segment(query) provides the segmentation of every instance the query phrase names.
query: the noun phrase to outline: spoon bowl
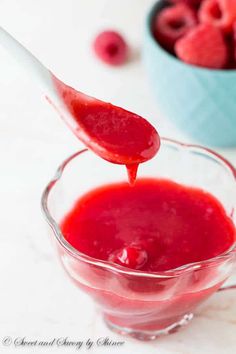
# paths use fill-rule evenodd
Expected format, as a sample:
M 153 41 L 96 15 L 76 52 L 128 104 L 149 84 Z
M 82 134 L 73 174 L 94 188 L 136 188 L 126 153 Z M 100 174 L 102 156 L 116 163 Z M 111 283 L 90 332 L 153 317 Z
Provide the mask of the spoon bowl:
M 94 98 L 78 91 L 68 86 L 61 81 L 21 44 L 0 26 L 0 42 L 11 55 L 23 66 L 33 79 L 37 81 L 48 100 L 52 104 L 69 127 L 78 138 L 90 149 L 95 153 L 104 159 L 114 163 L 127 165 L 131 180 L 135 179 L 138 164 L 146 161 L 152 158 L 158 150 L 160 145 L 160 140 L 157 132 L 153 126 L 145 119 L 135 114 L 121 108 Z

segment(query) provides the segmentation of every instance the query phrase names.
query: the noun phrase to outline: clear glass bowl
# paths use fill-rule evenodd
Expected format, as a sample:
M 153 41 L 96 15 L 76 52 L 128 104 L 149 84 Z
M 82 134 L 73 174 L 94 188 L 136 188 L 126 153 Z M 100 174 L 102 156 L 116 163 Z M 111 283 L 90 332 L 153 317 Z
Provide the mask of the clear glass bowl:
M 42 208 L 47 221 L 52 230 L 53 239 L 62 264 L 68 274 L 74 283 L 92 297 L 100 309 L 108 326 L 116 332 L 128 334 L 142 340 L 149 340 L 154 339 L 161 335 L 170 333 L 189 322 L 197 306 L 219 289 L 232 272 L 236 257 L 236 244 L 225 253 L 212 259 L 188 264 L 172 270 L 150 273 L 132 270 L 104 261 L 100 261 L 81 253 L 70 245 L 63 236 L 60 227 L 61 220 L 80 196 L 92 189 L 103 184 L 127 180 L 126 172 L 124 166 L 111 164 L 101 159 L 88 150 L 83 150 L 76 153 L 63 162 L 57 171 L 55 176 L 49 183 L 43 193 L 42 200 Z M 235 208 L 236 204 L 236 173 L 234 167 L 224 159 L 210 150 L 197 146 L 183 144 L 163 138 L 160 151 L 152 160 L 140 166 L 138 176 L 145 177 L 167 178 L 182 184 L 203 189 L 209 192 L 221 201 L 228 215 L 236 222 Z

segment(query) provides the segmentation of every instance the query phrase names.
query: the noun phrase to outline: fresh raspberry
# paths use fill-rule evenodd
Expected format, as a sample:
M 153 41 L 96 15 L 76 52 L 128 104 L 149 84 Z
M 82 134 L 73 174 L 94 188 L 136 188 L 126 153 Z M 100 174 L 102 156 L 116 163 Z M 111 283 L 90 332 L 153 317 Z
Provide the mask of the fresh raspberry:
M 128 268 L 135 269 L 137 270 L 142 268 L 144 266 L 147 261 L 148 257 L 147 252 L 139 247 L 135 246 L 129 246 L 123 248 L 117 252 L 114 253 L 110 255 L 109 260 L 110 261 L 119 264 Z
M 236 19 L 236 0 L 204 0 L 199 10 L 199 16 L 200 22 L 210 24 L 218 27 L 225 32 L 231 32 L 233 24 Z
M 189 31 L 193 27 L 197 25 L 197 20 L 195 12 L 189 7 L 184 4 L 176 4 L 176 5 L 165 8 L 158 13 L 154 21 L 153 32 L 155 37 L 160 44 L 166 49 L 173 52 L 175 42 Z
M 108 64 L 113 65 L 120 65 L 124 63 L 127 59 L 128 51 L 128 47 L 123 37 L 118 33 L 114 31 L 104 31 L 99 34 L 95 39 L 93 44 L 94 50 L 98 57 L 103 61 Z
M 176 42 L 175 49 L 178 58 L 189 64 L 208 68 L 217 69 L 224 68 L 227 63 L 228 57 L 228 52 L 227 48 L 222 32 L 218 28 L 211 25 L 205 24 L 200 24 L 189 32 L 186 36 L 180 39 Z

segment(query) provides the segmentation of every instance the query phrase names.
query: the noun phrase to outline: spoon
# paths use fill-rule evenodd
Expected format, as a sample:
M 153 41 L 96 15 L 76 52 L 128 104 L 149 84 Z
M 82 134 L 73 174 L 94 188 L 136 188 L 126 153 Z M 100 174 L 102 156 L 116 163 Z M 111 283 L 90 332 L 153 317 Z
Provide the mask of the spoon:
M 158 133 L 152 125 L 146 120 L 138 115 L 121 108 L 94 98 L 75 90 L 61 81 L 21 44 L 0 26 L 0 43 L 17 61 L 26 70 L 27 74 L 39 84 L 47 99 L 56 109 L 65 122 L 78 138 L 90 149 L 95 153 L 104 159 L 113 163 L 126 165 L 130 181 L 134 182 L 139 164 L 152 158 L 157 152 L 160 146 L 160 141 Z

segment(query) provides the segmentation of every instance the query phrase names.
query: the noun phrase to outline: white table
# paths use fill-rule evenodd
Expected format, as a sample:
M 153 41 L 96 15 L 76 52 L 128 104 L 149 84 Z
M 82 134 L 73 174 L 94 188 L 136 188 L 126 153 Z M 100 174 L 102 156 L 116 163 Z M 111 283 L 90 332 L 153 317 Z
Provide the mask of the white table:
M 2 346 L 2 339 L 6 336 L 49 341 L 54 338 L 67 337 L 71 341 L 91 339 L 96 341 L 100 337 L 109 337 L 114 340 L 122 340 L 122 338 L 110 332 L 103 324 L 90 299 L 74 287 L 63 273 L 52 247 L 40 209 L 40 198 L 42 190 L 57 166 L 67 156 L 82 146 L 70 132 L 52 109 L 39 94 L 37 89 L 1 48 L 0 50 L 0 164 L 0 224 L 1 228 L 0 247 L 0 353 L 15 353 L 20 349 L 13 346 Z M 115 103 L 149 118 L 158 127 L 160 134 L 188 141 L 167 122 L 159 116 L 139 58 L 124 67 L 115 69 L 107 67 L 97 61 L 90 52 L 91 39 L 98 29 L 110 26 L 122 30 L 134 48 L 139 48 L 141 43 L 142 26 L 145 13 L 152 1 L 148 0 L 42 0 L 38 1 L 26 0 L 0 0 L 0 23 L 27 46 L 49 67 L 62 79 L 79 89 L 97 97 Z M 93 346 L 89 353 L 120 353 L 197 354 L 231 354 L 236 352 L 236 292 L 232 291 L 214 295 L 199 311 L 191 325 L 178 333 L 151 343 L 141 343 L 126 337 L 124 346 L 117 349 Z M 49 348 L 31 347 L 22 347 L 20 353 L 63 353 L 76 352 L 76 348 L 54 347 Z M 236 150 L 220 151 L 236 164 Z M 88 352 L 82 347 L 79 352 Z

